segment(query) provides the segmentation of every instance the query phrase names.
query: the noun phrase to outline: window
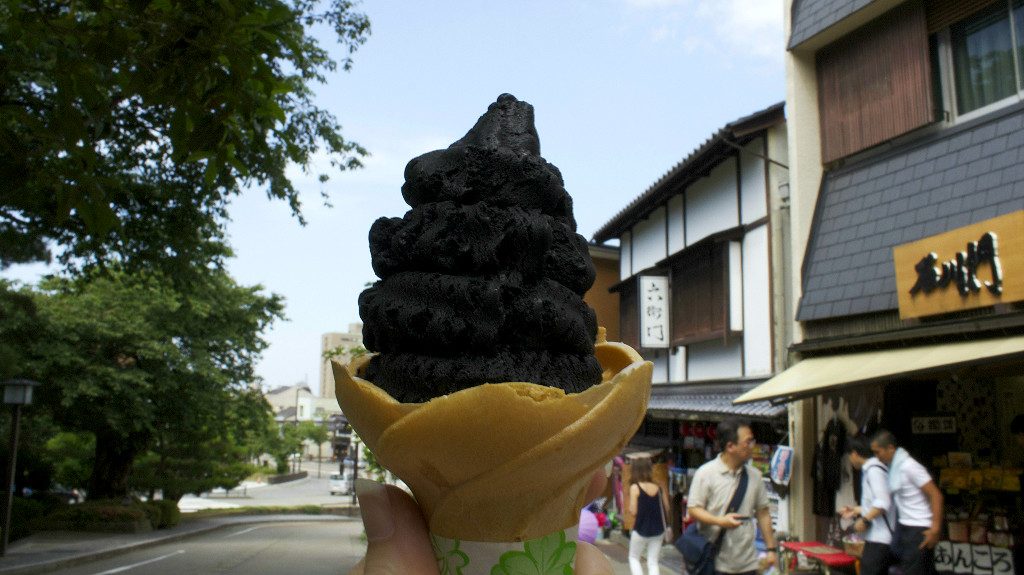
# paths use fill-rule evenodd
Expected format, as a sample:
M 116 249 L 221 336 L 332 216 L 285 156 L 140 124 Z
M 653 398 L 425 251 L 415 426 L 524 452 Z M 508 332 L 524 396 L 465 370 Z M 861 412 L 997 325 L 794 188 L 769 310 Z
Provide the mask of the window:
M 958 118 L 980 110 L 984 111 L 1020 100 L 1021 90 L 1024 85 L 1024 0 L 999 0 L 951 24 L 946 28 L 938 31 L 933 42 L 942 71 L 944 91 L 948 109 L 955 111 Z
M 820 50 L 816 56 L 819 99 L 822 161 L 827 163 L 840 159 L 900 136 L 935 121 L 935 106 L 933 99 L 926 10 L 920 2 L 907 2 L 881 16 L 872 22 Z
M 728 310 L 728 283 L 726 243 L 710 243 L 694 247 L 684 252 L 672 264 L 672 300 L 670 308 L 672 319 L 672 345 L 680 345 L 726 337 Z
M 636 279 L 631 278 L 620 285 L 618 289 L 620 297 L 620 334 L 622 343 L 629 345 L 639 351 L 639 332 L 640 326 L 639 322 Z

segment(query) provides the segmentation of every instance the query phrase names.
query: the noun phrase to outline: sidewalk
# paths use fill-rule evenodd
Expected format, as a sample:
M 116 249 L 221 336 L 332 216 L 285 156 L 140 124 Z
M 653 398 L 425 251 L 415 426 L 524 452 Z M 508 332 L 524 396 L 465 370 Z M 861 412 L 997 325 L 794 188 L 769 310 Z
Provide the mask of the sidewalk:
M 604 553 L 611 561 L 615 575 L 630 575 L 628 563 L 628 555 L 629 539 L 620 532 L 615 530 L 609 539 L 599 540 L 595 543 L 596 547 Z M 673 545 L 666 543 L 662 547 L 659 563 L 663 574 L 675 575 L 684 574 L 682 557 Z
M 17 575 L 46 572 L 91 561 L 236 525 L 282 521 L 343 521 L 352 519 L 343 514 L 309 515 L 280 514 L 276 515 L 248 515 L 185 519 L 176 527 L 137 534 L 70 532 L 40 532 L 9 544 L 6 556 L 0 558 L 0 575 Z

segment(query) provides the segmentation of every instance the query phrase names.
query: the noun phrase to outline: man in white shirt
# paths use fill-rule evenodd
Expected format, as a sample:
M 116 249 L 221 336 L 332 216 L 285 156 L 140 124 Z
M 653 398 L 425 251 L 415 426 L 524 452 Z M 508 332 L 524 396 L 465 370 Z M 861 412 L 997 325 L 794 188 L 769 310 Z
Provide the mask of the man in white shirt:
M 713 542 L 724 529 L 725 534 L 715 560 L 715 573 L 735 575 L 742 574 L 756 575 L 760 567 L 755 544 L 756 529 L 750 518 L 756 515 L 768 552 L 768 565 L 777 564 L 776 545 L 769 507 L 769 501 L 761 473 L 748 463 L 752 456 L 755 440 L 749 423 L 727 419 L 718 425 L 716 439 L 722 450 L 716 458 L 703 464 L 695 473 L 687 498 L 688 513 L 699 522 L 701 534 Z M 736 512 L 727 513 L 728 507 L 744 473 L 747 477 L 747 487 Z
M 869 441 L 862 435 L 848 440 L 847 447 L 851 464 L 861 472 L 861 497 L 859 506 L 845 507 L 840 511 L 845 519 L 854 519 L 854 529 L 864 537 L 865 545 L 862 553 L 860 575 L 886 575 L 890 566 L 894 563 L 892 552 L 890 548 L 894 531 L 892 515 L 892 504 L 888 482 L 888 469 L 878 458 L 873 456 Z
M 889 468 L 889 487 L 896 507 L 898 523 L 895 535 L 893 550 L 898 559 L 900 568 L 904 575 L 932 575 L 936 573 L 934 565 L 933 550 L 941 535 L 943 518 L 943 496 L 926 469 L 904 449 L 897 446 L 895 438 L 891 432 L 880 430 L 872 438 L 871 449 L 875 456 Z

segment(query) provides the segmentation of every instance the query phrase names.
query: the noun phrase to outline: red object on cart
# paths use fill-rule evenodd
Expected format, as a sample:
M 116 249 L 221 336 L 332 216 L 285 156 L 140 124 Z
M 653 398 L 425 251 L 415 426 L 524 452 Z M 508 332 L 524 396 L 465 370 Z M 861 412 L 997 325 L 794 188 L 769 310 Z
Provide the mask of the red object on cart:
M 783 549 L 794 553 L 792 561 L 796 561 L 795 553 L 802 553 L 810 559 L 817 561 L 824 567 L 826 572 L 832 569 L 840 569 L 854 566 L 857 561 L 856 557 L 846 554 L 843 550 L 820 543 L 821 542 L 781 542 Z M 796 565 L 790 565 L 791 570 Z

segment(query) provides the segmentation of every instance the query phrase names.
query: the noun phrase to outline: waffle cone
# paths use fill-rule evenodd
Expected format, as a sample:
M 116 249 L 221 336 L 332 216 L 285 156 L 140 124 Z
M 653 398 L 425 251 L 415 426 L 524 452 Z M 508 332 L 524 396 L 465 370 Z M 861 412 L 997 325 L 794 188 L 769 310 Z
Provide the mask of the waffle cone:
M 559 389 L 523 382 L 484 384 L 417 404 L 400 403 L 358 374 L 370 356 L 361 356 L 347 366 L 332 362 L 339 405 L 357 433 L 381 464 L 409 485 L 427 519 L 431 533 L 451 539 L 498 542 L 523 541 L 547 535 L 576 525 L 593 473 L 617 455 L 641 423 L 649 397 L 653 365 L 622 343 L 598 342 L 594 353 L 604 369 L 603 382 L 581 393 L 567 394 Z

